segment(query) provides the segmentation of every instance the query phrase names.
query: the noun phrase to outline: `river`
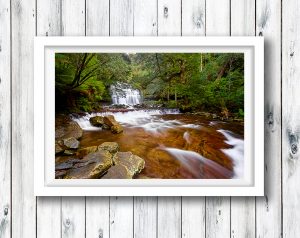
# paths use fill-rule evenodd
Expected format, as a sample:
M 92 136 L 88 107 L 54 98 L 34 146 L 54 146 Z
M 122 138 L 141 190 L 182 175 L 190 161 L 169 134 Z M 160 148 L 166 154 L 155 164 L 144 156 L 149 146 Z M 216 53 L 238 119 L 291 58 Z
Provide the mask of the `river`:
M 244 127 L 242 123 L 236 122 L 227 122 L 209 119 L 202 115 L 178 113 L 180 111 L 173 109 L 149 109 L 145 110 L 141 109 L 136 109 L 123 112 L 112 111 L 87 114 L 83 116 L 73 118 L 81 127 L 84 131 L 80 146 L 84 147 L 101 144 L 103 142 L 118 142 L 121 151 L 130 151 L 139 156 L 145 160 L 145 168 L 136 178 L 159 178 L 170 179 L 195 178 L 202 179 L 219 179 L 242 178 L 244 171 Z M 119 134 L 114 134 L 110 131 L 94 127 L 89 123 L 89 118 L 98 115 L 114 115 L 115 119 L 124 127 L 124 132 Z M 130 97 L 131 102 L 136 103 L 135 99 Z

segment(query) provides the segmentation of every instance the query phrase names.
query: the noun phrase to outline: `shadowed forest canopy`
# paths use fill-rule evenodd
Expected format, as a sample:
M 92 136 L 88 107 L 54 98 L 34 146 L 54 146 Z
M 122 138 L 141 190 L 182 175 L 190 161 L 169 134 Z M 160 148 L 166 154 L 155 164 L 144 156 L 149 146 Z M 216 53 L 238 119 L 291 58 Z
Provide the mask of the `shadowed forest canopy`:
M 110 90 L 110 86 L 120 82 L 128 84 L 142 93 L 145 103 L 161 104 L 165 107 L 172 108 L 179 108 L 183 111 L 206 111 L 218 113 L 233 113 L 243 117 L 244 109 L 244 55 L 239 53 L 137 53 L 133 54 L 119 53 L 56 53 L 55 60 L 55 76 L 56 112 L 63 112 L 96 111 L 101 109 L 103 105 L 111 103 Z

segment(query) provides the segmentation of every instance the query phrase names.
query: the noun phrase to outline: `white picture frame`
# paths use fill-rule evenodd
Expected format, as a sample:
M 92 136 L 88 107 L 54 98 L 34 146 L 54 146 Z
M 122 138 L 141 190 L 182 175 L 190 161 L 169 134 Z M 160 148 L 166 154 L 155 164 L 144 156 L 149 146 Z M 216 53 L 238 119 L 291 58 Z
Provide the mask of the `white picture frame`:
M 34 41 L 34 192 L 35 196 L 264 196 L 264 44 L 263 37 L 36 37 Z M 55 179 L 54 144 L 55 97 L 54 92 L 55 80 L 55 55 L 57 51 L 62 52 L 172 52 L 244 52 L 245 69 L 244 95 L 245 111 L 245 163 L 244 179 L 156 179 L 122 180 L 116 179 L 112 180 L 90 179 Z

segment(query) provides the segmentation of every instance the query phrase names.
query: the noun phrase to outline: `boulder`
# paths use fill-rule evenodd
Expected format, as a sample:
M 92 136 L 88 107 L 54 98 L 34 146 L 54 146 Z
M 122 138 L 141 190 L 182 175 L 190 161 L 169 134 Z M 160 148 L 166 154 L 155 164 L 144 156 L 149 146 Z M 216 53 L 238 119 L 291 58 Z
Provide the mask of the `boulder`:
M 70 121 L 70 119 L 66 119 L 56 118 L 55 123 L 55 139 L 64 139 L 72 137 L 76 139 L 78 139 L 82 137 L 83 131 L 77 122 L 73 121 Z
M 119 151 L 119 147 L 118 143 L 114 142 L 106 142 L 102 143 L 102 144 L 98 146 L 98 150 L 106 150 L 111 153 L 113 154 L 118 152 Z
M 117 134 L 124 132 L 123 131 L 123 127 L 119 124 L 112 126 L 111 129 L 112 133 Z
M 76 155 L 80 158 L 82 158 L 90 153 L 96 152 L 97 150 L 97 146 L 88 146 L 90 147 L 81 148 L 77 150 Z
M 112 156 L 109 152 L 104 150 L 101 150 L 96 152 L 89 154 L 83 158 L 79 164 L 81 166 L 77 166 L 77 164 L 75 164 L 73 169 L 69 170 L 68 174 L 64 178 L 71 179 L 92 179 L 99 178 L 111 167 L 113 163 L 112 160 Z
M 120 124 L 115 120 L 115 119 L 113 115 L 106 115 L 108 116 L 104 116 L 103 120 L 105 125 L 109 126 L 107 127 L 112 127 L 112 126 Z
M 117 166 L 112 166 L 103 177 L 100 178 L 102 179 L 132 179 L 132 174 L 128 171 L 126 167 L 122 165 L 115 165 Z
M 127 168 L 127 169 L 129 173 L 132 177 L 136 174 L 140 173 L 145 166 L 145 161 L 141 158 L 137 156 L 132 154 L 132 152 L 119 152 L 114 156 L 113 161 L 115 165 L 122 165 Z
M 101 116 L 94 116 L 96 117 L 91 117 L 89 120 L 92 125 L 98 127 L 102 127 L 102 126 L 104 123 L 103 117 Z
M 80 144 L 78 140 L 73 137 L 71 137 L 63 139 L 63 146 L 67 149 L 77 149 L 79 148 L 79 144 Z

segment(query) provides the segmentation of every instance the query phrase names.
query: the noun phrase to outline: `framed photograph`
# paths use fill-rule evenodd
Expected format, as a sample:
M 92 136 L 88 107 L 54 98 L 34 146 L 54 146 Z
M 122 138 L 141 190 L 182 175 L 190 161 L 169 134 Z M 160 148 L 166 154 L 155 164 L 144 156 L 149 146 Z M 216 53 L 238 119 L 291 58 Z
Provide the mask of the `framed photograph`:
M 36 196 L 264 196 L 264 79 L 263 75 L 264 61 L 263 37 L 35 37 L 34 118 L 34 156 L 35 166 L 34 187 Z

